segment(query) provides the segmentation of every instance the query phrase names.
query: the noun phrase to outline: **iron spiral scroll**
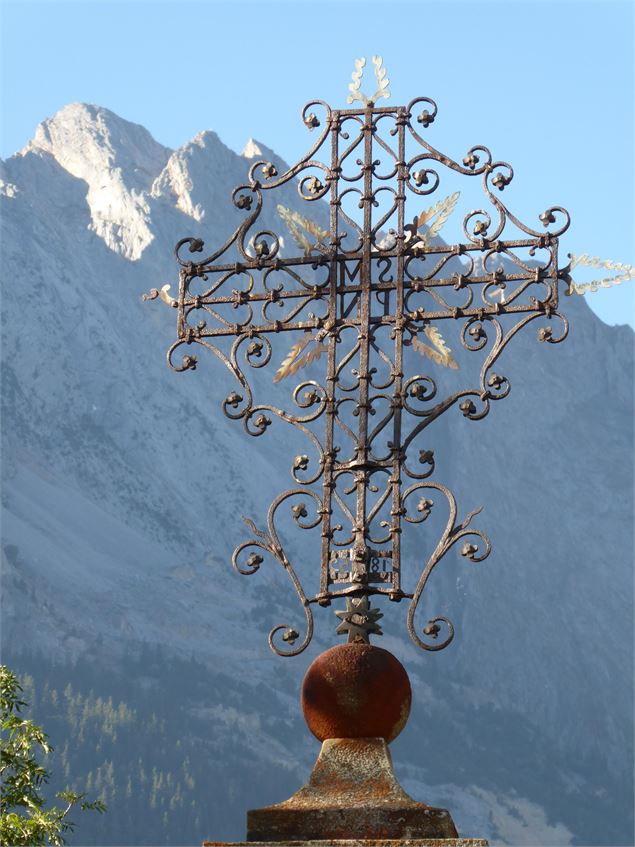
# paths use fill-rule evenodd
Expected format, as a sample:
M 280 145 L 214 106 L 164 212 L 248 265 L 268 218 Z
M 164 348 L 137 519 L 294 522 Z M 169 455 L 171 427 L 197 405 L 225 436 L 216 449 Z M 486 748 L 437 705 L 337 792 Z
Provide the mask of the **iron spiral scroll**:
M 525 226 L 499 199 L 513 178 L 513 169 L 480 145 L 470 148 L 460 163 L 433 148 L 423 136 L 438 115 L 436 103 L 419 96 L 404 107 L 379 106 L 359 92 L 359 78 L 354 76 L 351 100 L 360 100 L 361 108 L 335 110 L 321 100 L 310 101 L 301 112 L 303 122 L 318 138 L 305 157 L 281 174 L 272 162 L 254 161 L 247 178 L 230 196 L 243 220 L 224 244 L 203 258 L 204 241 L 188 236 L 175 245 L 180 274 L 178 298 L 154 288 L 146 298 L 160 297 L 177 311 L 177 338 L 168 351 L 168 363 L 176 371 L 196 369 L 197 358 L 181 349 L 196 344 L 218 357 L 237 384 L 221 403 L 226 416 L 241 423 L 249 436 L 262 437 L 276 418 L 304 433 L 308 453 L 295 456 L 290 470 L 295 485 L 274 498 L 263 531 L 245 517 L 252 536 L 237 547 L 231 561 L 240 574 L 255 574 L 268 554 L 286 570 L 304 610 L 305 628 L 282 624 L 272 628 L 268 643 L 278 655 L 294 656 L 306 649 L 313 635 L 313 606 L 347 600 L 338 631 L 357 641 L 382 632 L 376 621 L 383 616 L 368 603 L 373 595 L 408 601 L 407 625 L 413 642 L 429 652 L 445 648 L 454 638 L 454 624 L 441 614 L 432 617 L 419 635 L 414 621 L 420 600 L 436 564 L 457 544 L 468 561 L 483 562 L 492 548 L 485 534 L 470 525 L 479 508 L 459 522 L 455 498 L 448 488 L 431 478 L 436 460 L 422 439 L 429 425 L 455 406 L 467 420 L 481 420 L 510 390 L 510 381 L 494 369 L 509 341 L 531 321 L 539 321 L 538 340 L 554 345 L 566 337 L 569 323 L 558 310 L 558 282 L 567 279 L 567 268 L 558 269 L 558 237 L 569 227 L 569 215 L 562 207 L 551 207 L 539 216 L 542 231 Z M 488 207 L 467 211 L 462 220 L 462 241 L 449 245 L 431 237 L 432 228 L 407 220 L 405 202 L 417 203 L 435 193 L 448 173 L 480 179 Z M 425 523 L 438 499 L 446 503 L 449 517 L 413 591 L 403 591 L 401 583 L 401 535 L 407 525 Z M 301 530 L 321 530 L 320 591 L 308 596 L 281 544 L 277 521 L 283 512 Z M 433 368 L 457 367 L 438 327 L 460 326 L 460 342 L 468 353 L 485 352 L 479 376 L 474 386 L 441 392 Z M 307 367 L 307 375 L 292 390 L 289 409 L 256 400 L 247 374 L 276 362 L 276 384 Z M 300 198 L 317 210 L 318 221 L 278 205 L 280 230 L 259 225 L 267 193 L 295 183 Z M 405 374 L 414 353 L 423 353 L 426 372 Z M 288 256 L 284 224 L 304 252 Z M 508 223 L 516 229 L 518 237 L 501 240 Z M 378 75 L 378 96 L 385 96 L 384 76 Z M 327 164 L 318 157 L 322 150 L 330 151 Z M 428 211 L 442 216 L 442 203 Z

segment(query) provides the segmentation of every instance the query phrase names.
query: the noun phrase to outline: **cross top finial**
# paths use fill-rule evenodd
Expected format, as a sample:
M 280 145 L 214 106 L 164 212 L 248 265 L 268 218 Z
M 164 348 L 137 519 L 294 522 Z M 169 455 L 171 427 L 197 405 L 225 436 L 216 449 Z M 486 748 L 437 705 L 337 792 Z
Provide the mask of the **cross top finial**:
M 389 80 L 386 76 L 386 71 L 383 65 L 383 60 L 381 56 L 373 56 L 372 61 L 374 68 L 377 84 L 377 88 L 373 95 L 369 97 L 361 91 L 361 83 L 367 58 L 363 57 L 355 60 L 355 70 L 352 75 L 352 80 L 348 87 L 350 94 L 347 99 L 347 103 L 351 104 L 357 100 L 365 106 L 372 106 L 379 98 L 390 98 L 390 92 L 388 88 Z

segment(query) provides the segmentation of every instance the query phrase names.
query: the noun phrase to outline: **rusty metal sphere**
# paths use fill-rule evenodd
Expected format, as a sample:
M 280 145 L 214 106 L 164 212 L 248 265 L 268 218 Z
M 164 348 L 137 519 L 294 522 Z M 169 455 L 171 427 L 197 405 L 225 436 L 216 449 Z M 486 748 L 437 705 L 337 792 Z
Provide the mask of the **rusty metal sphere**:
M 389 651 L 364 643 L 347 643 L 338 645 L 319 655 L 308 669 L 303 682 L 301 697 L 302 708 L 309 730 L 321 741 L 330 738 L 382 737 L 388 742 L 396 738 L 406 724 L 411 705 L 411 689 L 408 676 L 402 664 Z

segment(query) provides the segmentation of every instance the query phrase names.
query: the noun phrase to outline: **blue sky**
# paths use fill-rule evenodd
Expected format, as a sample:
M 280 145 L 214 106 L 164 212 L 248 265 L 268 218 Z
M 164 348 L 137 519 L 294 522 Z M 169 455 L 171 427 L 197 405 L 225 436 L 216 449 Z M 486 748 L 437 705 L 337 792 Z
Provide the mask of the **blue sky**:
M 297 115 L 304 102 L 316 96 L 343 107 L 355 57 L 382 54 L 391 81 L 392 103 L 405 103 L 417 95 L 431 96 L 440 106 L 434 145 L 456 157 L 473 144 L 483 143 L 514 166 L 515 176 L 505 200 L 521 219 L 533 226 L 548 204 L 564 205 L 574 220 L 562 243 L 563 252 L 584 253 L 635 265 L 633 196 L 634 4 L 629 0 L 569 0 L 463 3 L 458 0 L 302 2 L 226 2 L 177 0 L 79 0 L 75 2 L 0 0 L 2 36 L 2 127 L 0 155 L 6 158 L 27 143 L 39 122 L 73 100 L 96 103 L 148 128 L 159 142 L 176 148 L 204 129 L 214 129 L 228 146 L 239 151 L 252 135 L 292 162 L 306 151 L 309 138 Z M 635 279 L 613 289 L 588 296 L 588 302 L 606 323 L 635 323 Z

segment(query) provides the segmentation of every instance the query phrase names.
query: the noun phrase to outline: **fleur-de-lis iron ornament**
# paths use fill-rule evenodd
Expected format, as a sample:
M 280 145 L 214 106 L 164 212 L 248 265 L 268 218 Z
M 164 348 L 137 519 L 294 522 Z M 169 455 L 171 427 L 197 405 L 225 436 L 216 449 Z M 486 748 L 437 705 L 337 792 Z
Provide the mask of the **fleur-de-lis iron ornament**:
M 455 629 L 445 615 L 435 615 L 422 627 L 415 626 L 415 614 L 434 568 L 453 547 L 471 562 L 481 562 L 490 554 L 490 541 L 471 524 L 479 508 L 460 521 L 454 496 L 446 486 L 434 480 L 435 458 L 425 440 L 429 426 L 455 408 L 469 421 L 481 420 L 510 390 L 509 379 L 497 372 L 504 347 L 522 329 L 536 320 L 539 340 L 553 345 L 567 337 L 568 323 L 558 310 L 559 283 L 571 286 L 569 270 L 558 268 L 558 237 L 569 227 L 569 215 L 562 207 L 551 207 L 539 216 L 540 230 L 525 225 L 508 210 L 499 197 L 512 180 L 513 169 L 479 144 L 459 162 L 436 150 L 423 135 L 438 115 L 435 101 L 420 96 L 405 106 L 376 106 L 376 101 L 389 95 L 381 57 L 373 57 L 377 89 L 370 98 L 360 92 L 365 60 L 357 60 L 349 99 L 362 107 L 336 110 L 318 99 L 304 106 L 302 122 L 319 137 L 304 158 L 280 175 L 272 162 L 254 161 L 245 183 L 233 190 L 232 201 L 243 220 L 227 241 L 204 257 L 202 239 L 185 237 L 175 246 L 180 272 L 179 295 L 172 299 L 166 286 L 146 296 L 161 299 L 177 312 L 177 339 L 168 350 L 168 362 L 176 372 L 197 368 L 197 358 L 189 353 L 177 361 L 176 351 L 195 344 L 212 352 L 225 366 L 236 385 L 223 402 L 224 413 L 255 437 L 265 435 L 275 418 L 303 433 L 308 447 L 290 464 L 294 486 L 274 498 L 262 530 L 247 518 L 252 535 L 234 550 L 233 565 L 241 574 L 253 574 L 272 556 L 289 575 L 305 613 L 305 626 L 280 624 L 268 635 L 271 648 L 280 655 L 296 655 L 306 648 L 313 635 L 313 607 L 346 600 L 337 631 L 359 641 L 381 633 L 378 610 L 370 607 L 369 599 L 408 600 L 407 627 L 414 642 L 425 650 L 438 651 L 451 642 Z M 487 207 L 466 212 L 460 241 L 450 245 L 435 238 L 460 196 L 455 192 L 421 211 L 424 200 L 438 190 L 446 173 L 481 181 Z M 445 508 L 446 524 L 412 591 L 402 588 L 402 532 Z M 319 591 L 307 594 L 281 542 L 279 523 L 282 516 L 291 525 L 320 533 Z M 265 197 L 288 184 L 296 184 L 301 200 L 322 206 L 320 222 L 276 203 L 278 217 L 301 250 L 296 256 L 284 246 L 282 234 L 258 227 Z M 481 351 L 483 358 L 476 384 L 445 392 L 434 370 L 447 374 L 458 365 L 439 328 L 456 328 L 467 359 Z M 247 373 L 264 368 L 284 356 L 271 378 L 276 383 L 303 370 L 304 375 L 292 391 L 290 410 L 256 401 Z M 508 222 L 515 228 L 513 237 L 502 239 Z M 350 211 L 351 200 L 357 203 L 360 221 Z M 329 151 L 326 163 L 318 157 L 321 150 Z

